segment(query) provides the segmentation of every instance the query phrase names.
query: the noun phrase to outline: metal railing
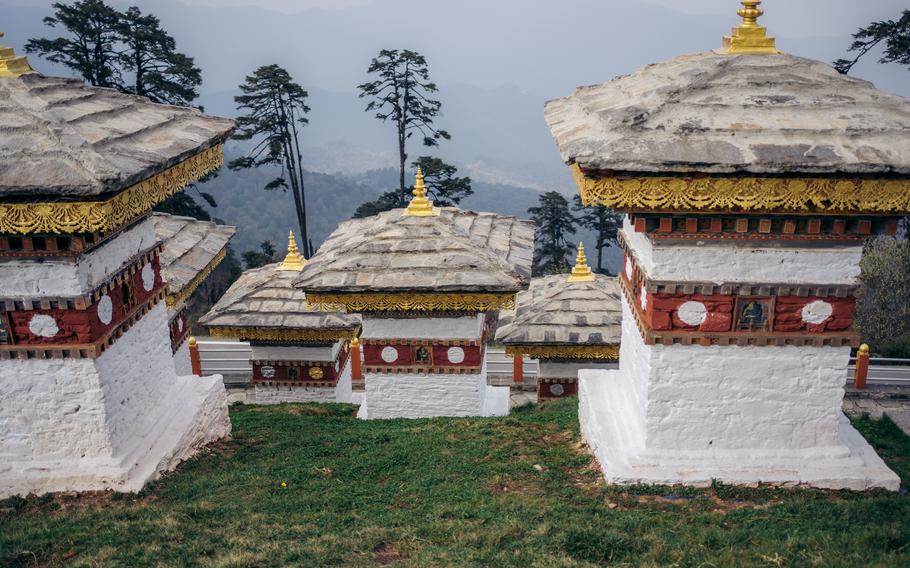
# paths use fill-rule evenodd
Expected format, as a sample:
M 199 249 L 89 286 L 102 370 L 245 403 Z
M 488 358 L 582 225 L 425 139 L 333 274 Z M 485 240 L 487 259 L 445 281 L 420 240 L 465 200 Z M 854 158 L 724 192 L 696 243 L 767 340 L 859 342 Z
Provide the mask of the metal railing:
M 238 387 L 248 385 L 252 372 L 250 361 L 251 350 L 248 343 L 234 340 L 215 339 L 208 337 L 197 337 L 201 367 L 203 375 L 220 374 L 224 376 L 225 384 L 230 387 Z M 870 358 L 868 384 L 885 385 L 910 385 L 910 359 L 880 358 Z M 495 377 L 512 377 L 512 358 L 506 356 L 502 348 L 487 348 L 487 363 L 488 375 Z M 524 361 L 524 380 L 532 380 L 537 376 L 538 361 L 526 357 Z M 851 360 L 848 370 L 848 385 L 853 383 L 855 358 Z

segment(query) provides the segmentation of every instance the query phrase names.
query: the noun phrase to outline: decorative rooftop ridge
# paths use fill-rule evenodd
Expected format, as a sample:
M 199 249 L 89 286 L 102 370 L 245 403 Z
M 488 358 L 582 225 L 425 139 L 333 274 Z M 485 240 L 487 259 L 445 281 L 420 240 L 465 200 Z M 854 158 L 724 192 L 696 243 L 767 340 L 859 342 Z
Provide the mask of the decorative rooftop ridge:
M 293 231 L 289 231 L 289 236 L 288 251 L 284 260 L 277 269 L 281 271 L 301 271 L 306 264 L 306 260 L 300 255 L 294 236 Z
M 25 74 L 35 73 L 34 69 L 32 69 L 26 56 L 16 56 L 13 48 L 6 47 L 0 44 L 0 77 L 18 77 Z M 4 33 L 0 30 L 0 38 L 4 37 Z
M 595 280 L 595 276 L 587 264 L 583 243 L 580 242 L 578 246 L 578 251 L 575 265 L 567 281 L 570 282 L 590 282 Z
M 413 193 L 414 196 L 406 210 L 405 215 L 418 217 L 439 216 L 440 212 L 438 208 L 434 208 L 431 200 L 427 199 L 427 194 L 424 183 L 424 177 L 421 168 L 418 166 L 416 174 L 416 181 Z
M 741 25 L 733 28 L 731 36 L 724 36 L 723 43 L 720 53 L 729 54 L 780 54 L 776 47 L 775 37 L 766 35 L 766 28 L 758 25 L 757 19 L 765 13 L 758 7 L 762 0 L 744 0 L 740 3 L 744 6 L 736 12 L 742 17 Z

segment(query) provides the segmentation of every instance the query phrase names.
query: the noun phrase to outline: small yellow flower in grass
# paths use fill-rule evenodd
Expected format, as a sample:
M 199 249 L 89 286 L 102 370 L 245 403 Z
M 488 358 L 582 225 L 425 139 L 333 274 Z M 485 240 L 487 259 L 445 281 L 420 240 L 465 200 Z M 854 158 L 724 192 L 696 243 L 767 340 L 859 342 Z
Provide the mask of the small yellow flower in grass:
M 287 487 L 287 483 L 285 482 L 281 482 L 281 486 L 282 488 L 286 488 Z

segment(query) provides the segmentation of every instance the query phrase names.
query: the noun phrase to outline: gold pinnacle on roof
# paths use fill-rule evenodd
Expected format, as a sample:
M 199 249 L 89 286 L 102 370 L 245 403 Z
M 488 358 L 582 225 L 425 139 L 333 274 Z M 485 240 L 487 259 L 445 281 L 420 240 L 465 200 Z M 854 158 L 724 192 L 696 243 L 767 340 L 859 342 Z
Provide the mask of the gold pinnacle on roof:
M 415 186 L 413 192 L 414 196 L 407 208 L 405 214 L 409 216 L 427 217 L 428 216 L 438 216 L 440 213 L 438 209 L 433 207 L 432 201 L 427 198 L 427 194 L 424 183 L 424 177 L 421 168 L 418 166 Z
M 298 250 L 293 231 L 289 231 L 289 236 L 288 251 L 286 257 L 277 270 L 286 271 L 301 271 L 306 264 L 305 259 L 301 256 Z
M 589 282 L 595 280 L 595 276 L 587 264 L 583 243 L 579 243 L 576 263 L 567 281 L 570 282 Z
M 775 45 L 775 38 L 766 35 L 766 28 L 758 25 L 757 20 L 765 12 L 758 7 L 762 0 L 742 0 L 743 7 L 736 13 L 743 18 L 740 26 L 733 28 L 731 36 L 724 36 L 723 41 L 723 46 L 719 53 L 732 54 L 780 54 Z
M 15 56 L 13 48 L 6 47 L 0 44 L 0 77 L 18 77 L 22 75 L 35 72 L 30 66 L 25 56 Z M 0 31 L 0 38 L 4 37 L 4 33 Z

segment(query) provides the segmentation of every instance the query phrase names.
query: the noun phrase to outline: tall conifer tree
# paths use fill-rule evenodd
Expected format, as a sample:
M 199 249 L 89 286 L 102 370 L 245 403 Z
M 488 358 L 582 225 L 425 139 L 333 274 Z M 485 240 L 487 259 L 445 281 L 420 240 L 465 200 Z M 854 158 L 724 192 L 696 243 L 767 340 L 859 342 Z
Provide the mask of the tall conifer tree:
M 569 259 L 576 248 L 568 242 L 568 236 L 576 233 L 576 221 L 569 209 L 569 202 L 559 192 L 551 191 L 540 195 L 538 206 L 529 208 L 528 212 L 535 223 L 536 229 L 536 236 L 533 263 L 533 271 L 535 275 L 541 275 L 567 272 L 571 266 Z
M 375 117 L 383 121 L 392 121 L 396 127 L 399 170 L 398 206 L 404 206 L 408 201 L 405 173 L 407 158 L 406 146 L 408 140 L 416 133 L 420 135 L 425 146 L 437 146 L 440 139 L 450 139 L 449 133 L 434 126 L 434 121 L 440 114 L 442 103 L 429 97 L 439 89 L 431 80 L 426 59 L 418 53 L 410 50 L 383 50 L 372 60 L 367 74 L 376 75 L 377 79 L 358 86 L 361 98 L 372 98 L 364 110 L 375 113 Z
M 298 84 L 294 82 L 288 72 L 280 66 L 274 64 L 260 67 L 239 86 L 243 94 L 234 98 L 239 111 L 246 112 L 237 118 L 237 130 L 233 137 L 238 140 L 253 140 L 254 144 L 248 155 L 231 161 L 228 165 L 233 170 L 257 167 L 265 165 L 280 167 L 279 175 L 263 187 L 267 190 L 282 189 L 292 192 L 300 233 L 301 252 L 305 258 L 310 258 L 312 253 L 307 226 L 306 203 L 299 129 L 309 123 L 306 115 L 310 109 L 306 104 L 308 93 Z
M 595 247 L 597 254 L 597 265 L 596 272 L 603 273 L 603 253 L 605 249 L 617 243 L 617 236 L 618 230 L 622 223 L 622 214 L 614 212 L 613 210 L 601 205 L 594 205 L 587 207 L 583 206 L 580 195 L 576 194 L 573 199 L 573 209 L 577 214 L 577 222 L 579 226 L 595 232 Z

